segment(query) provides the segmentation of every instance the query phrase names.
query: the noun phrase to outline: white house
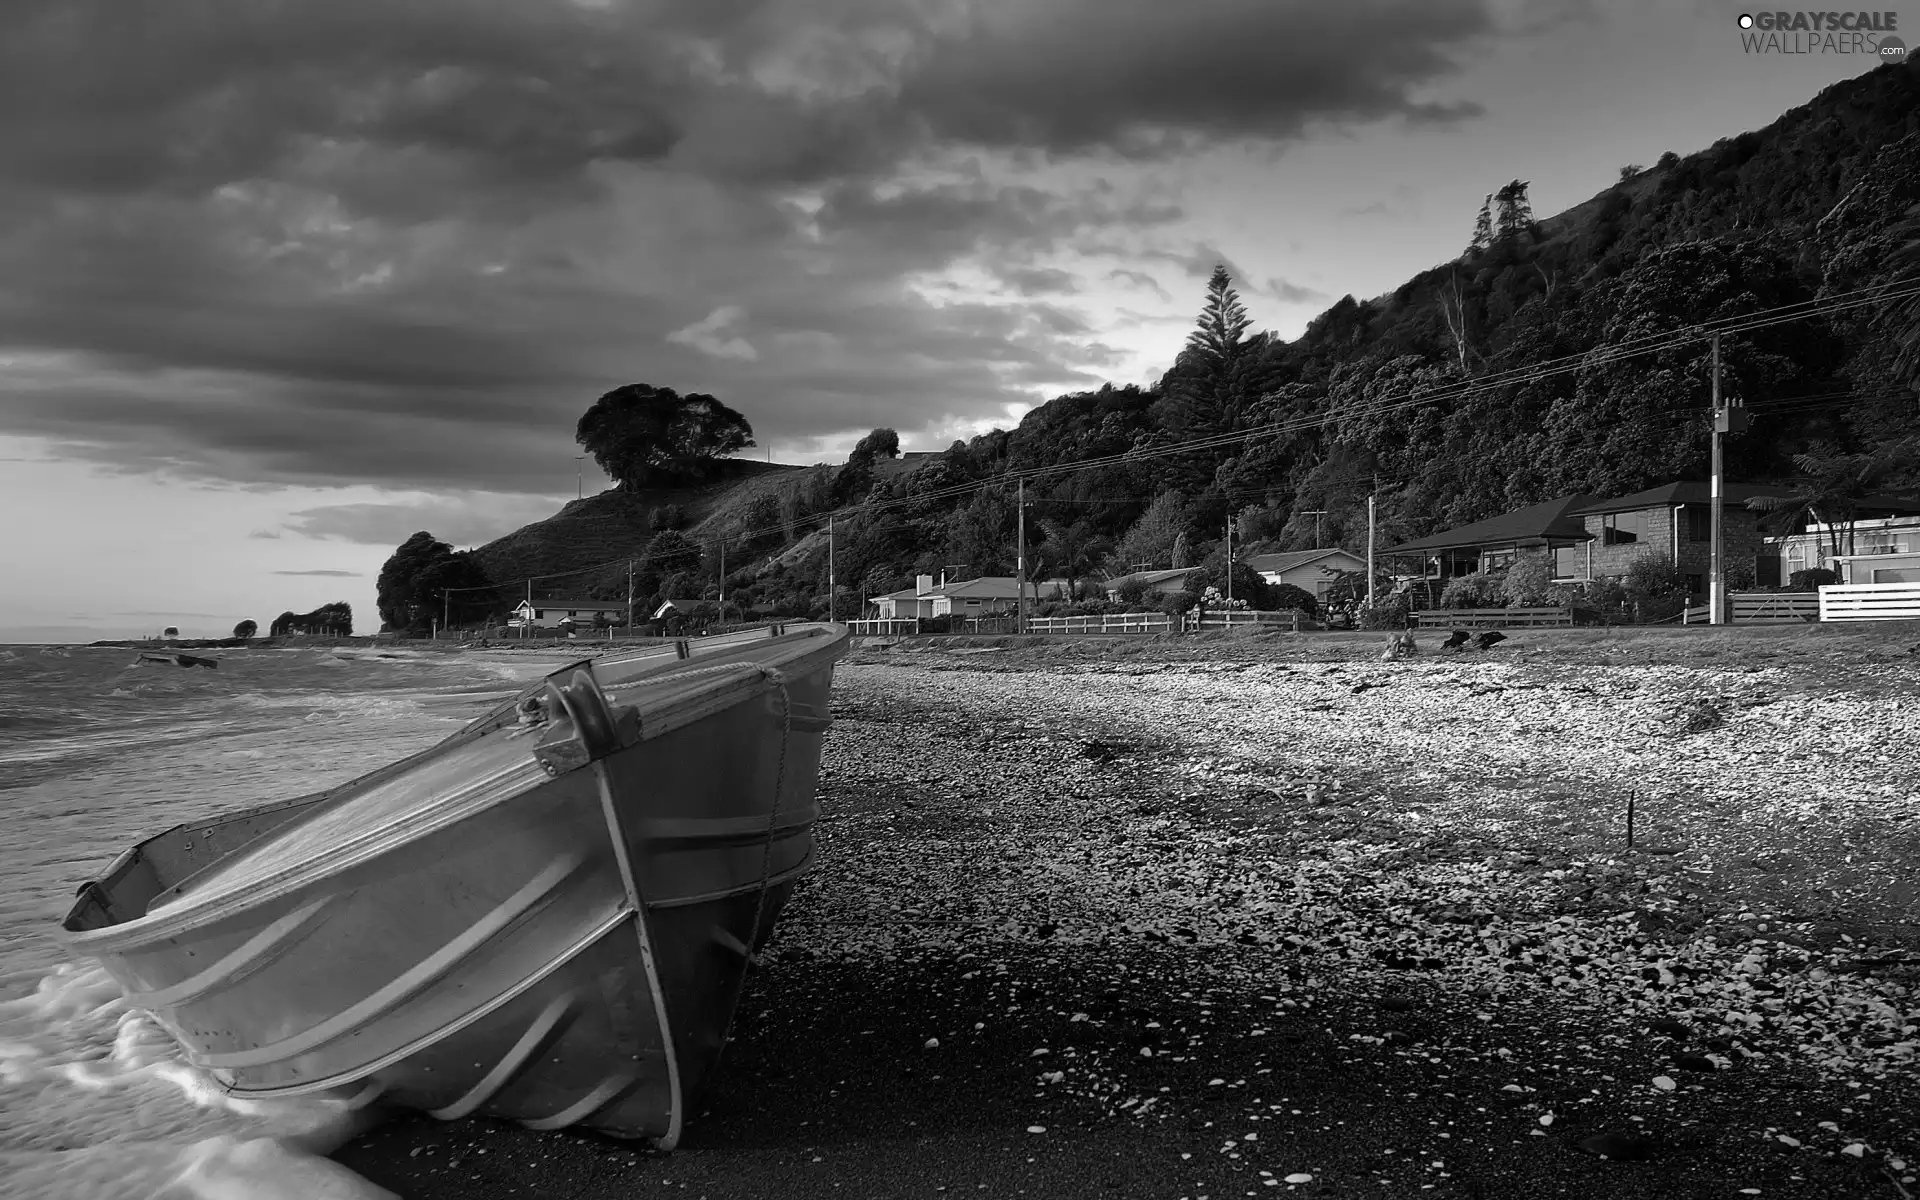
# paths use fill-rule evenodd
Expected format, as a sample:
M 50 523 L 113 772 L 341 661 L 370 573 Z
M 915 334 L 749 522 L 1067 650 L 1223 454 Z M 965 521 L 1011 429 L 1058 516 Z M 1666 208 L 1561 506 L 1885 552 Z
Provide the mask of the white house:
M 1101 585 L 1110 599 L 1118 599 L 1122 590 L 1132 581 L 1139 581 L 1149 595 L 1169 595 L 1185 591 L 1187 579 L 1202 568 L 1195 566 L 1169 569 L 1139 571 L 1105 580 Z
M 624 620 L 629 608 L 624 601 L 568 600 L 523 601 L 513 609 L 509 624 L 515 627 L 526 625 L 556 625 L 566 622 L 577 624 L 590 624 L 602 613 L 610 619 Z
M 879 619 L 890 619 L 959 615 L 975 617 L 1011 612 L 1017 608 L 1020 591 L 1018 581 L 1012 577 L 981 577 L 971 580 L 935 583 L 933 575 L 918 575 L 915 587 L 878 597 L 870 597 L 868 602 L 876 606 Z M 1025 586 L 1029 602 L 1038 599 L 1038 587 L 1030 580 Z
M 1785 582 L 1794 572 L 1821 567 L 1837 572 L 1842 583 L 1909 582 L 1920 581 L 1920 516 L 1907 515 L 1855 520 L 1850 540 L 1844 527 L 1840 534 L 1842 553 L 1835 555 L 1829 525 L 1810 522 L 1803 532 L 1768 540 L 1780 555 L 1780 582 Z
M 1340 548 L 1324 548 L 1248 556 L 1244 561 L 1270 585 L 1291 584 L 1318 598 L 1323 598 L 1331 581 L 1331 572 L 1339 570 L 1365 572 L 1365 561 L 1360 556 Z

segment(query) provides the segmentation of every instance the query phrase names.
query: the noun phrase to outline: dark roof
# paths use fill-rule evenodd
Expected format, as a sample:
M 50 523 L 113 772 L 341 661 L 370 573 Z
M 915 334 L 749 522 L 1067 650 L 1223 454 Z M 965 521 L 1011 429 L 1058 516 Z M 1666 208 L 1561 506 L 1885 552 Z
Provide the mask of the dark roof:
M 1599 497 L 1587 494 L 1574 494 L 1411 541 L 1388 549 L 1387 555 L 1492 546 L 1522 545 L 1549 541 L 1583 541 L 1592 539 L 1581 520 L 1570 514 L 1577 508 L 1602 502 Z
M 1283 573 L 1334 554 L 1345 554 L 1357 560 L 1361 557 L 1341 548 L 1323 548 L 1319 549 L 1272 553 L 1250 556 L 1243 561 L 1257 572 Z
M 1711 487 L 1707 481 L 1678 481 L 1617 498 L 1596 501 L 1583 506 L 1568 515 L 1580 517 L 1686 504 L 1707 504 L 1711 502 Z M 1764 495 L 1792 495 L 1792 489 L 1780 486 L 1727 483 L 1724 487 L 1724 500 L 1728 505 L 1743 506 L 1749 498 Z

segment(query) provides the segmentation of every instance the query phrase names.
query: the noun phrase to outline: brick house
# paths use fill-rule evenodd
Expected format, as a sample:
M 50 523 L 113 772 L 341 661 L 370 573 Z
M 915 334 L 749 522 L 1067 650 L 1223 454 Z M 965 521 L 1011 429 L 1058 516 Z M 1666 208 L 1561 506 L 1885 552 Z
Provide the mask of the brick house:
M 1706 481 L 1680 481 L 1572 509 L 1568 515 L 1584 522 L 1590 537 L 1581 548 L 1556 553 L 1556 579 L 1621 579 L 1635 560 L 1653 552 L 1669 558 L 1687 579 L 1690 593 L 1705 594 L 1711 562 L 1711 486 Z M 1768 545 L 1760 524 L 1763 513 L 1745 507 L 1748 499 L 1758 496 L 1788 496 L 1791 489 L 1763 485 L 1725 484 L 1723 499 L 1723 552 L 1730 585 L 1736 587 L 1778 585 L 1778 556 Z

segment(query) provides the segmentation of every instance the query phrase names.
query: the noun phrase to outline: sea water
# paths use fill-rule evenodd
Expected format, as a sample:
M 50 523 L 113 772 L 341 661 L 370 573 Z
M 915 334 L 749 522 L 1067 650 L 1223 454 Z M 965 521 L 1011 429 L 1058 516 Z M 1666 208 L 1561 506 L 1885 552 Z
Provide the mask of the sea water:
M 389 1195 L 323 1157 L 363 1128 L 368 1116 L 331 1097 L 256 1102 L 233 1097 L 188 1063 L 168 1033 L 124 1000 L 118 986 L 95 964 L 72 961 L 49 934 L 63 918 L 78 886 L 98 876 L 125 847 L 174 825 L 315 791 L 355 777 L 431 744 L 559 664 L 527 655 L 420 652 L 353 647 L 195 651 L 220 660 L 218 670 L 139 662 L 139 651 L 116 648 L 0 646 L 0 1197 L 75 1200 L 352 1200 Z

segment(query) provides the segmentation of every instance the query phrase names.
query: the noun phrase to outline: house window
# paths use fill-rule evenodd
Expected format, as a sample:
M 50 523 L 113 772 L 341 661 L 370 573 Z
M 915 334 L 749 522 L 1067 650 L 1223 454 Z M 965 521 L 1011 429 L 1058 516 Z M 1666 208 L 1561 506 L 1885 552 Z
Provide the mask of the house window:
M 1481 556 L 1480 567 L 1481 571 L 1488 571 L 1504 569 L 1511 566 L 1516 556 L 1513 550 L 1484 551 Z
M 1706 543 L 1711 541 L 1711 508 L 1702 506 L 1690 505 L 1684 508 L 1686 527 L 1686 540 L 1691 543 Z
M 1553 549 L 1554 575 L 1557 579 L 1582 578 L 1585 559 L 1584 546 L 1559 546 Z
M 1649 532 L 1647 514 L 1643 511 L 1606 514 L 1603 520 L 1603 544 L 1609 545 L 1638 543 L 1647 540 Z

